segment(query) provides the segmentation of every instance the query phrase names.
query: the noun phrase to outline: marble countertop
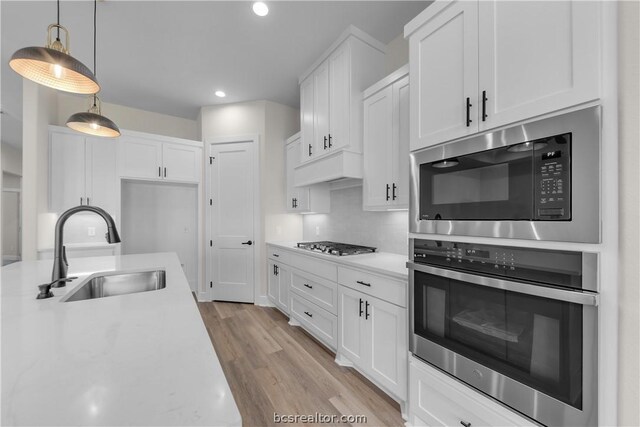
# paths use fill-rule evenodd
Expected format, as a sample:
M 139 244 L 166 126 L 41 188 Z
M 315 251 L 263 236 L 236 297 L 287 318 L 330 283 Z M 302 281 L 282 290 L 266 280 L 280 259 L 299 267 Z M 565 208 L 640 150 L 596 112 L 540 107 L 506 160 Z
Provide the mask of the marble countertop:
M 71 259 L 68 276 L 80 276 L 64 288 L 54 289 L 55 298 L 36 300 L 37 284 L 48 283 L 51 273 L 51 260 L 14 263 L 1 269 L 2 311 L 2 419 L 2 425 L 155 425 L 159 426 L 198 425 L 242 425 L 241 417 L 177 257 L 174 253 L 163 253 Z M 148 269 L 166 269 L 166 288 L 154 291 L 73 302 L 60 302 L 60 298 L 80 284 L 86 276 L 95 272 Z
M 366 254 L 342 256 L 338 256 L 297 248 L 295 242 L 267 242 L 267 244 L 292 251 L 301 254 L 312 256 L 342 265 L 359 268 L 365 270 L 398 278 L 406 281 L 408 277 L 408 271 L 406 267 L 408 257 L 404 255 L 382 252 Z

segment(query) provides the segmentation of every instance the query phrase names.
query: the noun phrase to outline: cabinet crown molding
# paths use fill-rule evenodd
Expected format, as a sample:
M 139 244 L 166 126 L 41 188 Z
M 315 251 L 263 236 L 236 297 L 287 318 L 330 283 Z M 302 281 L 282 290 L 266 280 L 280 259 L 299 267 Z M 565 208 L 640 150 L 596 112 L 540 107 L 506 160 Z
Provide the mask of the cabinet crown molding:
M 380 51 L 381 53 L 386 54 L 386 46 L 382 43 L 363 31 L 353 25 L 350 25 L 337 39 L 299 78 L 299 84 L 312 74 L 317 67 L 323 62 L 345 41 L 352 37 L 359 40 L 372 47 Z

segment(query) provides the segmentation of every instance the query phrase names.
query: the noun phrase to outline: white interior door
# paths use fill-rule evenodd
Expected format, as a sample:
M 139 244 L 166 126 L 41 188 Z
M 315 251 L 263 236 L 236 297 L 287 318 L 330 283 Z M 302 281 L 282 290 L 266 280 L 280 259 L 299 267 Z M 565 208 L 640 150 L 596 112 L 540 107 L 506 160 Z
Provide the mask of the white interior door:
M 254 235 L 254 189 L 253 142 L 237 142 L 226 144 L 212 144 L 210 152 L 212 157 L 209 188 L 211 201 L 211 244 L 210 275 L 212 279 L 213 299 L 218 300 L 242 302 L 254 302 L 254 258 L 255 254 Z

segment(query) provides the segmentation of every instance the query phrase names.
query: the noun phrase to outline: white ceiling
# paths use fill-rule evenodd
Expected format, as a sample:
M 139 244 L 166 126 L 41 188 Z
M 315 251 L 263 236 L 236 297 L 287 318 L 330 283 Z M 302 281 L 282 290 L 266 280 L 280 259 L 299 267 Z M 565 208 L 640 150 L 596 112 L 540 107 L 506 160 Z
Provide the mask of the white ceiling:
M 355 25 L 384 43 L 388 43 L 402 32 L 404 25 L 428 5 L 427 1 L 269 1 L 270 14 L 262 19 L 251 11 L 252 1 L 121 1 L 110 0 L 98 2 L 98 52 L 97 75 L 102 87 L 101 97 L 103 101 L 191 119 L 196 119 L 200 106 L 265 99 L 297 107 L 299 103 L 298 78 L 329 46 L 349 24 Z M 56 20 L 56 5 L 54 1 L 2 1 L 0 3 L 1 27 L 2 141 L 20 145 L 20 130 L 15 128 L 22 118 L 21 78 L 7 66 L 12 52 L 24 46 L 44 46 L 47 26 Z M 69 29 L 71 36 L 71 54 L 92 69 L 92 1 L 61 1 L 61 24 Z M 227 94 L 226 99 L 217 98 L 213 92 L 222 88 Z

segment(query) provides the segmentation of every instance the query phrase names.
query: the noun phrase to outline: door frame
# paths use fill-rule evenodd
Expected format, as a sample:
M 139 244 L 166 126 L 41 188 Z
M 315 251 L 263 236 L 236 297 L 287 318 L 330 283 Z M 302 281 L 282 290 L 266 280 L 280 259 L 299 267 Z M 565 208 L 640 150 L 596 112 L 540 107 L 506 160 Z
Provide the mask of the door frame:
M 253 177 L 254 205 L 253 220 L 254 234 L 253 238 L 254 244 L 254 270 L 253 274 L 254 290 L 254 304 L 260 305 L 263 299 L 267 299 L 266 295 L 261 295 L 262 264 L 264 241 L 262 234 L 261 217 L 260 165 L 260 153 L 259 134 L 247 134 L 221 137 L 209 138 L 205 139 L 206 154 L 204 158 L 205 176 L 205 205 L 207 209 L 205 217 L 205 229 L 207 238 L 204 243 L 205 247 L 205 263 L 206 267 L 205 276 L 205 291 L 200 295 L 199 300 L 213 301 L 213 274 L 211 261 L 213 249 L 208 243 L 213 240 L 212 231 L 212 213 L 209 202 L 212 197 L 211 179 L 212 169 L 211 157 L 214 146 L 242 143 L 252 143 L 253 151 L 252 167 L 255 172 Z

